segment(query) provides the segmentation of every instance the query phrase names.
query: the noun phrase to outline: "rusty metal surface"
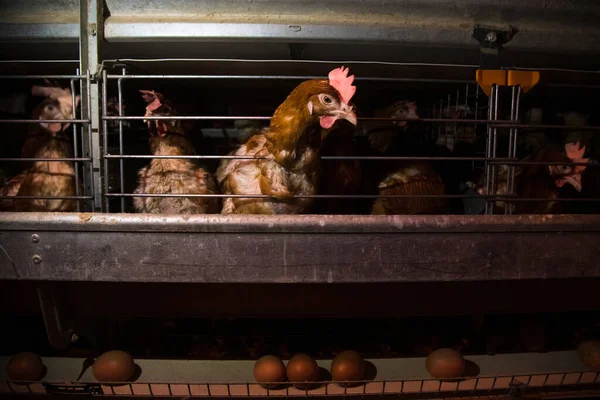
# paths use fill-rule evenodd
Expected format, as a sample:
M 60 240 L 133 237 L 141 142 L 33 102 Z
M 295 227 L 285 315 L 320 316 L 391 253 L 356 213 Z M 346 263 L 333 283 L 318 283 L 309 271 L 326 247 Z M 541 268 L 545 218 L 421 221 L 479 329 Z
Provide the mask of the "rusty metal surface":
M 581 231 L 600 232 L 600 215 L 423 215 L 419 216 L 323 215 L 223 215 L 217 214 L 195 215 L 139 214 L 65 213 L 0 213 L 0 231 L 26 230 L 67 231 L 141 232 L 260 233 L 368 233 L 481 232 L 549 232 Z
M 600 277 L 599 238 L 600 216 L 421 216 L 376 217 L 372 216 L 199 216 L 182 217 L 178 216 L 71 214 L 7 214 L 0 215 L 0 279 L 77 281 L 260 283 L 323 283 L 460 281 Z

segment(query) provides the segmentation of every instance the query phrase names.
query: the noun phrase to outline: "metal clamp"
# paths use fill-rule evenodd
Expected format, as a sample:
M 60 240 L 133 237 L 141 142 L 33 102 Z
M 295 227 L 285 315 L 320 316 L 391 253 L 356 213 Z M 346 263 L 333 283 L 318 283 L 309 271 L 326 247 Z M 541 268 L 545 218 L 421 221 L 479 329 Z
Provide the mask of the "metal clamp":
M 472 35 L 473 38 L 479 42 L 480 46 L 480 67 L 483 69 L 496 69 L 500 68 L 500 62 L 499 57 L 502 46 L 512 40 L 517 31 L 511 25 L 504 29 L 475 25 Z

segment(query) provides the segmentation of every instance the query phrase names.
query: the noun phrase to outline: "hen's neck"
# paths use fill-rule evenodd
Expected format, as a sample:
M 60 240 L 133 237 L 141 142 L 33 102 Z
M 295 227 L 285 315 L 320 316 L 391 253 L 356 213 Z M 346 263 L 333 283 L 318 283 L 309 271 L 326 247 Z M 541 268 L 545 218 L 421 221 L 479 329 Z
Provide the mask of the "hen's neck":
M 303 151 L 307 147 L 313 147 L 318 148 L 309 136 L 315 133 L 320 134 L 320 132 L 315 132 L 314 121 L 311 121 L 310 115 L 307 110 L 285 104 L 284 102 L 276 111 L 271 120 L 269 132 L 266 135 L 271 144 L 269 151 L 280 161 L 290 161 L 296 159 L 298 153 Z

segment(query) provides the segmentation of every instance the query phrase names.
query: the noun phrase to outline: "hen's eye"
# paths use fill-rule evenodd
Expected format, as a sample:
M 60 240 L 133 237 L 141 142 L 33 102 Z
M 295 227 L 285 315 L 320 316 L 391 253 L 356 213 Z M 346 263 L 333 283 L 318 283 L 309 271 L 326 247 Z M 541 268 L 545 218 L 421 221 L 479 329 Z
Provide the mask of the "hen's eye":
M 48 105 L 47 108 L 47 110 L 51 112 L 54 111 L 54 106 L 50 105 Z
M 326 95 L 324 96 L 323 97 L 323 102 L 326 104 L 331 104 L 333 101 L 331 97 Z

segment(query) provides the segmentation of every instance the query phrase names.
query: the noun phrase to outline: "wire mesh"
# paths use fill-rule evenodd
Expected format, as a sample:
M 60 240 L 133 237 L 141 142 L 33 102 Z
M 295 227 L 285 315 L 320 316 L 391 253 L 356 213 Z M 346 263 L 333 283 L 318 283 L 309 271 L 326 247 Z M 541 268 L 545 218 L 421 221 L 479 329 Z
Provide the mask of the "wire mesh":
M 475 82 L 453 82 L 458 88 L 432 105 L 429 112 L 423 113 L 418 119 L 361 117 L 360 122 L 377 121 L 390 122 L 407 121 L 427 124 L 426 130 L 436 144 L 453 151 L 455 146 L 465 143 L 472 145 L 478 150 L 476 156 L 366 156 L 321 156 L 321 160 L 355 160 L 361 162 L 401 161 L 406 162 L 470 162 L 474 177 L 482 170 L 483 176 L 480 186 L 484 189 L 431 195 L 347 194 L 334 195 L 330 194 L 298 195 L 292 197 L 356 199 L 399 198 L 444 198 L 450 200 L 484 200 L 485 206 L 482 212 L 488 214 L 502 213 L 513 214 L 516 204 L 529 202 L 550 203 L 560 202 L 593 203 L 600 201 L 597 197 L 566 196 L 556 199 L 519 195 L 515 189 L 516 170 L 518 166 L 536 165 L 536 161 L 520 159 L 518 155 L 519 129 L 574 130 L 597 132 L 600 128 L 595 126 L 576 127 L 541 123 L 525 123 L 521 118 L 521 98 L 523 94 L 520 87 L 501 88 L 493 87 L 491 95 L 487 96 Z M 103 191 L 103 211 L 128 211 L 127 198 L 135 197 L 132 190 L 127 190 L 129 178 L 126 173 L 129 161 L 159 159 L 164 158 L 201 160 L 205 161 L 231 159 L 261 159 L 257 157 L 234 156 L 224 152 L 217 154 L 202 154 L 186 156 L 158 156 L 128 153 L 124 138 L 131 134 L 132 124 L 138 124 L 141 137 L 144 131 L 139 121 L 219 121 L 223 122 L 243 120 L 268 122 L 271 116 L 255 115 L 249 116 L 218 113 L 211 115 L 146 116 L 126 114 L 124 88 L 125 83 L 133 85 L 136 80 L 168 82 L 226 80 L 304 80 L 318 77 L 310 75 L 224 75 L 188 74 L 184 75 L 152 74 L 129 74 L 120 64 L 121 74 L 109 74 L 105 69 L 102 81 L 102 128 L 104 184 Z M 163 197 L 272 198 L 267 195 L 224 195 L 140 193 L 140 197 Z M 381 80 L 399 83 L 425 83 L 420 79 L 382 78 L 374 76 L 359 79 L 368 82 Z M 540 165 L 556 165 L 567 166 L 584 165 L 574 162 L 539 162 Z M 222 128 L 223 139 L 231 140 L 227 129 Z M 499 147 L 504 137 L 508 138 L 506 149 Z M 587 168 L 595 168 L 596 164 L 586 164 Z M 115 99 L 116 105 L 111 105 L 109 99 Z M 466 182 L 472 187 L 478 184 Z
M 320 381 L 307 386 L 303 382 L 269 383 L 259 384 L 255 382 L 167 382 L 157 381 L 147 382 L 141 381 L 125 382 L 30 382 L 0 381 L 0 393 L 21 394 L 83 394 L 99 396 L 135 396 L 158 397 L 178 397 L 182 396 L 219 398 L 248 397 L 348 397 L 366 398 L 377 397 L 459 398 L 491 396 L 510 396 L 518 392 L 527 395 L 536 395 L 543 398 L 565 393 L 581 395 L 591 393 L 597 395 L 600 388 L 599 373 L 594 371 L 581 371 L 577 372 L 560 372 L 540 374 L 529 374 L 461 378 L 456 380 L 423 379 L 379 380 L 340 383 L 331 381 Z
M 4 129 L 15 133 L 10 145 L 6 144 L 5 150 L 0 157 L 0 169 L 11 172 L 6 176 L 0 176 L 0 201 L 2 208 L 11 211 L 20 200 L 75 200 L 75 207 L 72 211 L 93 211 L 93 198 L 94 188 L 87 180 L 88 172 L 92 171 L 91 144 L 91 120 L 89 115 L 82 115 L 78 98 L 83 86 L 89 87 L 90 83 L 89 73 L 82 74 L 77 68 L 75 74 L 51 75 L 0 75 L 0 80 L 10 82 L 11 87 L 20 88 L 22 94 L 30 91 L 33 85 L 47 86 L 51 80 L 62 88 L 70 90 L 70 106 L 72 110 L 72 116 L 59 119 L 44 118 L 43 111 L 36 111 L 45 102 L 44 97 L 37 97 L 33 101 L 38 107 L 31 116 L 19 115 L 23 118 L 4 117 L 0 119 L 0 124 Z M 52 179 L 62 176 L 52 167 L 53 163 L 63 163 L 73 167 L 74 181 L 74 193 L 56 195 L 52 195 Z M 67 141 L 73 155 L 66 157 L 56 155 L 61 153 L 51 149 L 46 151 L 47 156 L 36 156 L 40 143 L 47 144 L 53 141 Z M 44 184 L 32 192 L 23 188 L 22 181 L 27 183 L 28 179 L 48 179 Z M 60 132 L 54 136 L 45 136 L 44 132 L 51 132 L 41 124 L 52 124 L 59 123 L 64 125 Z M 25 157 L 20 147 L 31 146 L 28 140 L 42 140 L 34 144 L 36 152 Z M 50 202 L 37 211 L 54 211 Z M 47 171 L 40 174 L 36 176 L 36 171 Z M 23 206 L 25 211 L 31 211 L 27 207 Z M 38 209 L 40 205 L 30 206 Z

